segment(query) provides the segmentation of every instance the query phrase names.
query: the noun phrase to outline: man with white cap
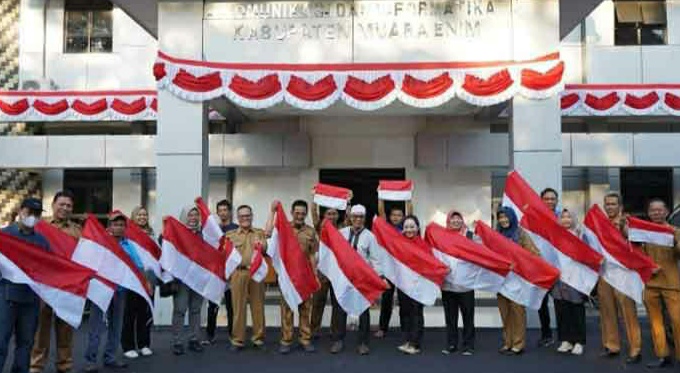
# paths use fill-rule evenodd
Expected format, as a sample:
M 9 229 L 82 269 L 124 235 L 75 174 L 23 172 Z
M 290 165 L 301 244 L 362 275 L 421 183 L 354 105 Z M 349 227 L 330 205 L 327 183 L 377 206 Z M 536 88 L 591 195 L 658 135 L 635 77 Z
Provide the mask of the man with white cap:
M 350 210 L 350 225 L 340 230 L 340 232 L 353 248 L 358 251 L 362 258 L 368 262 L 378 274 L 381 274 L 379 261 L 376 255 L 378 251 L 376 238 L 369 230 L 365 228 L 366 208 L 361 205 L 355 205 Z M 345 311 L 340 307 L 334 294 L 332 292 L 332 301 L 334 309 L 333 315 L 336 317 L 335 323 L 337 329 L 332 336 L 333 343 L 330 352 L 334 354 L 341 352 L 344 346 L 344 340 L 346 333 L 347 315 Z M 361 355 L 367 355 L 370 351 L 368 346 L 370 334 L 370 314 L 368 309 L 359 317 L 359 338 L 357 352 Z

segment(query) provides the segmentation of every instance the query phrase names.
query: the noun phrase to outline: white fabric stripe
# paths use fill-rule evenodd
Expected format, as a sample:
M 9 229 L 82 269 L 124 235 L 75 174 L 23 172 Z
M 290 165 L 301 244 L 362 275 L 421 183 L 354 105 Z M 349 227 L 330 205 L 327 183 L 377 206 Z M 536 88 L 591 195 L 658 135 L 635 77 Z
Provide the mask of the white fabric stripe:
M 378 193 L 379 199 L 390 201 L 407 201 L 412 199 L 412 191 L 401 191 L 383 190 L 379 190 Z
M 226 261 L 225 268 L 225 278 L 228 279 L 238 267 L 242 261 L 242 257 L 240 253 L 234 248 L 231 252 Z
M 220 238 L 224 235 L 221 229 L 217 220 L 218 219 L 215 215 L 211 214 L 206 221 L 206 224 L 202 228 L 202 233 L 204 241 L 206 242 L 216 249 L 220 248 L 219 247 Z
M 371 304 L 371 300 L 366 299 L 363 295 L 351 282 L 342 271 L 333 252 L 321 241 L 319 248 L 319 253 L 318 270 L 328 278 L 331 284 L 338 303 L 347 314 L 354 317 L 360 316 L 365 310 L 369 308 Z
M 560 270 L 560 280 L 583 294 L 587 295 L 591 293 L 597 282 L 599 277 L 598 273 L 585 265 L 574 260 L 564 254 L 547 241 L 540 236 L 526 229 L 525 232 L 530 235 L 537 248 L 539 248 L 542 257 L 552 265 Z
M 132 240 L 128 240 L 135 248 L 139 256 L 139 257 L 143 264 L 145 271 L 152 271 L 156 277 L 156 278 L 161 279 L 161 269 L 160 264 L 152 254 Z
M 543 300 L 548 290 L 534 284 L 523 278 L 514 272 L 510 272 L 506 278 L 499 293 L 511 300 L 532 310 L 539 310 Z
M 641 242 L 655 244 L 661 246 L 674 247 L 674 235 L 671 233 L 665 233 L 657 232 L 636 228 L 631 228 L 629 225 L 628 232 L 628 239 L 633 242 Z
M 261 283 L 266 277 L 268 273 L 269 268 L 265 261 L 263 260 L 260 265 L 253 274 L 251 278 L 256 282 Z
M 104 312 L 106 312 L 114 295 L 115 290 L 105 284 L 99 280 L 94 277 L 90 282 L 88 287 L 87 298 L 100 308 Z
M 277 229 L 274 229 L 271 237 L 268 241 L 268 246 L 267 253 L 270 258 L 278 276 L 278 282 L 281 293 L 288 306 L 293 310 L 297 310 L 298 306 L 303 302 L 299 294 L 291 281 L 284 264 L 280 255 L 279 241 L 279 237 Z
M 506 194 L 504 194 L 502 200 L 502 206 L 507 207 L 513 210 L 515 213 L 517 217 L 518 223 L 521 222 L 523 215 L 522 211 L 521 211 L 511 198 Z
M 190 288 L 215 304 L 220 304 L 226 288 L 226 282 L 211 272 L 192 261 L 177 250 L 173 243 L 166 239 L 162 245 L 162 255 L 160 261 L 163 268 L 185 284 Z
M 0 272 L 2 278 L 14 283 L 28 285 L 36 294 L 41 299 L 51 307 L 57 316 L 74 328 L 79 328 L 81 321 L 85 303 L 85 298 L 35 281 L 31 278 L 20 268 L 5 256 L 0 253 Z
M 477 290 L 495 293 L 500 290 L 505 280 L 504 277 L 494 272 L 474 264 L 454 257 L 440 251 L 435 248 L 433 251 L 434 255 L 443 263 L 447 265 L 451 270 L 447 276 L 443 285 L 442 289 L 446 291 L 463 292 L 471 290 Z
M 317 205 L 329 208 L 333 208 L 339 210 L 345 210 L 347 207 L 347 200 L 345 199 L 334 197 L 316 194 L 314 196 L 314 201 Z

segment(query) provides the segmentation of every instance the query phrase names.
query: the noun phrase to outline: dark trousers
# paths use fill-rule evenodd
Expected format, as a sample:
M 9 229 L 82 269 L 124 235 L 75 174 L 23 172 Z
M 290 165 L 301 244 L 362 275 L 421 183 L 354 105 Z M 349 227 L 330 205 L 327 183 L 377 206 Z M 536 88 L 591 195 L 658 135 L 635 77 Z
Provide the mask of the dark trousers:
M 209 302 L 208 308 L 207 319 L 206 331 L 208 339 L 211 339 L 215 337 L 217 318 L 219 309 L 219 305 Z M 232 295 L 230 288 L 224 292 L 225 301 L 225 305 L 227 313 L 227 326 L 228 334 L 230 337 L 232 333 L 233 315 Z
M 150 347 L 151 338 L 152 312 L 146 300 L 135 292 L 129 291 L 126 294 L 126 298 L 123 322 L 123 329 L 121 339 L 121 346 L 124 352 L 136 350 L 146 347 Z
M 460 292 L 442 291 L 442 300 L 447 331 L 447 342 L 449 347 L 453 346 L 458 347 L 458 316 L 460 311 L 463 321 L 463 349 L 474 349 L 475 335 L 474 317 L 475 305 L 475 296 L 474 291 Z
M 336 325 L 336 329 L 332 333 L 331 341 L 344 341 L 346 335 L 347 323 L 347 314 L 338 303 L 332 288 L 331 290 L 332 304 L 333 308 L 332 319 L 333 317 L 332 323 Z M 368 345 L 370 337 L 370 309 L 368 309 L 360 315 L 359 320 L 358 343 Z
M 10 342 L 13 333 L 15 337 L 15 344 L 14 359 L 11 370 L 12 373 L 28 373 L 29 371 L 31 349 L 33 348 L 34 338 L 38 324 L 38 318 L 41 304 L 37 301 L 23 303 L 7 300 L 4 295 L 0 295 L 0 370 L 1 372 L 7 359 Z M 1 293 L 5 293 L 3 286 Z
M 578 304 L 562 300 L 554 299 L 554 303 L 556 315 L 558 337 L 559 341 L 565 341 L 573 344 L 577 343 L 585 345 L 586 341 L 585 309 L 584 304 Z
M 404 320 L 403 318 L 403 332 L 405 341 L 415 347 L 420 349 L 424 331 L 424 314 L 423 305 L 399 290 L 398 291 L 399 306 L 403 309 Z
M 549 295 L 546 294 L 543 300 L 540 308 L 538 312 L 540 321 L 541 329 L 541 339 L 545 339 L 552 338 L 552 333 L 551 324 L 550 313 L 548 305 Z

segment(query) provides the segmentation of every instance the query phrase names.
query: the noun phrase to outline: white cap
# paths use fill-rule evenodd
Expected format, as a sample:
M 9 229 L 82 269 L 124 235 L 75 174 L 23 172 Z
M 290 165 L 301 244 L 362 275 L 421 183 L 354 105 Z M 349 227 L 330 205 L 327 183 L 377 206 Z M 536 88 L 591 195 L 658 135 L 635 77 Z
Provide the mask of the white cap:
M 366 208 L 362 205 L 358 204 L 351 207 L 350 214 L 352 215 L 356 215 L 365 216 L 366 214 Z

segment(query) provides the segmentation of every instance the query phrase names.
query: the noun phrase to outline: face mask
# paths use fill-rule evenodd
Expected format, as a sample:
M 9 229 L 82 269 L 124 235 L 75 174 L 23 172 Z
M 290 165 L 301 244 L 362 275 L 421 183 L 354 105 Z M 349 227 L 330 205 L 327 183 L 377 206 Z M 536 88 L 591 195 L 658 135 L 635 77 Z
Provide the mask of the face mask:
M 28 216 L 23 218 L 21 221 L 24 226 L 29 228 L 33 228 L 37 222 L 37 218 L 35 216 L 31 215 Z

